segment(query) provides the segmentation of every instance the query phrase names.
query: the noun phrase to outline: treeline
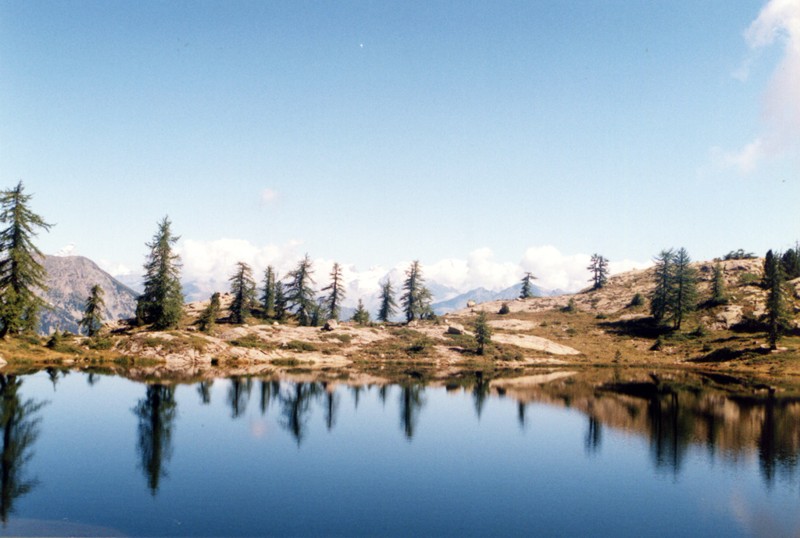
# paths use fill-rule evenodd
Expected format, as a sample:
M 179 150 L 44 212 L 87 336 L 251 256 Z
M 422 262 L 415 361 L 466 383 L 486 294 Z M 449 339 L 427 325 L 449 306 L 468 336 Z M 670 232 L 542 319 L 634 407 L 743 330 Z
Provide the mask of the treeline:
M 240 260 L 229 279 L 232 298 L 226 322 L 242 324 L 250 317 L 279 321 L 294 319 L 302 326 L 319 326 L 331 320 L 339 322 L 346 291 L 341 265 L 334 262 L 329 277 L 330 283 L 318 291 L 316 287 L 314 266 L 309 256 L 305 255 L 291 271 L 280 279 L 274 266 L 266 266 L 260 284 L 256 283 L 251 266 Z M 170 220 L 166 216 L 158 225 L 158 229 L 151 242 L 146 244 L 150 250 L 145 264 L 144 291 L 137 301 L 136 319 L 138 324 L 149 324 L 158 330 L 177 326 L 182 316 L 183 298 L 180 281 L 180 258 L 173 250 L 178 238 L 172 233 Z M 414 260 L 408 268 L 401 288 L 400 309 L 407 323 L 418 319 L 428 319 L 434 316 L 431 306 L 432 294 L 426 286 L 421 264 Z M 392 281 L 388 278 L 381 283 L 380 304 L 377 319 L 386 323 L 399 312 Z M 210 331 L 220 316 L 220 294 L 214 293 L 198 321 L 201 331 Z M 360 324 L 369 324 L 370 315 L 359 298 L 357 309 L 351 319 Z

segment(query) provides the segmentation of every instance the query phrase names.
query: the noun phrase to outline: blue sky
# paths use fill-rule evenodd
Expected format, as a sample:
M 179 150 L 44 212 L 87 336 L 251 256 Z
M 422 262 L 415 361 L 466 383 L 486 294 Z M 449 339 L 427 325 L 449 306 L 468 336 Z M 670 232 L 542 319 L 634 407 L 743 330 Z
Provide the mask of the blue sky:
M 303 2 L 1 1 L 0 6 L 0 184 L 10 187 L 20 179 L 34 196 L 34 209 L 57 226 L 38 240 L 43 251 L 53 254 L 68 245 L 116 272 L 139 272 L 158 219 L 170 215 L 189 277 L 223 280 L 237 259 L 287 268 L 307 251 L 324 268 L 332 259 L 347 264 L 354 278 L 365 272 L 380 274 L 419 258 L 435 278 L 462 289 L 478 284 L 498 288 L 516 280 L 521 270 L 535 270 L 544 286 L 578 287 L 589 254 L 600 251 L 621 269 L 647 261 L 662 248 L 685 245 L 694 259 L 708 259 L 739 247 L 758 252 L 789 247 L 800 235 L 797 217 L 800 183 L 800 0 L 745 1 Z

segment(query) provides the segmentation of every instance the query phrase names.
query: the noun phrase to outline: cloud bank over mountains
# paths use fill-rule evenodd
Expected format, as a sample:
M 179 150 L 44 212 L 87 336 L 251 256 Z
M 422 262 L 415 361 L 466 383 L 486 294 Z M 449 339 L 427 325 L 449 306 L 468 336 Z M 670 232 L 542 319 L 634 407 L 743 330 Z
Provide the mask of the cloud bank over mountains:
M 422 260 L 424 277 L 428 283 L 435 283 L 441 291 L 435 299 L 439 301 L 478 288 L 499 291 L 518 283 L 525 272 L 531 271 L 537 278 L 536 285 L 547 290 L 577 291 L 589 285 L 589 254 L 564 254 L 551 244 L 527 248 L 518 262 L 497 261 L 491 248 L 478 248 L 463 258 L 448 258 L 432 262 Z M 185 290 L 190 300 L 205 299 L 215 291 L 228 291 L 228 281 L 237 262 L 244 261 L 253 269 L 255 279 L 260 286 L 266 266 L 272 265 L 280 277 L 284 277 L 305 254 L 300 241 L 292 241 L 283 245 L 257 245 L 242 239 L 221 239 L 209 241 L 186 239 L 179 242 L 175 251 L 181 256 L 183 281 L 191 284 L 191 289 Z M 368 302 L 379 293 L 381 283 L 388 277 L 399 291 L 411 260 L 403 260 L 391 267 L 375 266 L 362 269 L 345 261 L 312 257 L 317 290 L 328 284 L 333 262 L 339 261 L 347 288 L 347 304 L 355 304 L 360 297 Z M 101 262 L 105 269 L 129 283 L 142 272 L 140 267 L 132 270 L 106 262 Z M 629 260 L 610 261 L 609 267 L 612 274 L 648 266 L 651 262 L 640 262 Z

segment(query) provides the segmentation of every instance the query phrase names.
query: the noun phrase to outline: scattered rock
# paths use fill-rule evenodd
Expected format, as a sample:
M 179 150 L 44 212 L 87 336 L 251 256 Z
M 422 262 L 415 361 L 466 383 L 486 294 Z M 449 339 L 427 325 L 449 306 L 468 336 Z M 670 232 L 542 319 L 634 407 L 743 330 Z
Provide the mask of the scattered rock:
M 468 308 L 472 308 L 476 306 L 476 302 L 473 300 L 469 300 L 468 302 L 467 300 L 466 307 Z
M 338 323 L 335 319 L 331 319 L 327 320 L 322 328 L 322 330 L 327 331 L 332 331 L 338 328 L 339 324 Z
M 448 325 L 446 333 L 454 335 L 460 335 L 465 334 L 466 330 L 465 330 L 464 326 L 456 323 L 452 323 Z

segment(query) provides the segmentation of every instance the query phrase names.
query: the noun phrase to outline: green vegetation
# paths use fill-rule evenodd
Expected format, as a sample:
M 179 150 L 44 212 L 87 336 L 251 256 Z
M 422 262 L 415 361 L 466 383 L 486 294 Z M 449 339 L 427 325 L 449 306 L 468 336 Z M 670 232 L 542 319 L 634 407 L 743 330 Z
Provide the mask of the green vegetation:
M 654 319 L 658 324 L 668 321 L 672 322 L 673 329 L 679 330 L 687 313 L 695 309 L 697 302 L 697 273 L 690 265 L 691 261 L 685 248 L 681 248 L 676 252 L 672 249 L 663 250 L 655 259 L 655 286 L 651 298 L 651 313 Z
M 96 284 L 92 287 L 84 309 L 84 314 L 79 323 L 80 328 L 85 329 L 87 336 L 94 337 L 102 326 L 102 314 L 105 304 L 103 299 L 104 291 L 101 286 Z
M 596 253 L 591 256 L 590 264 L 587 268 L 592 274 L 590 280 L 593 284 L 593 289 L 596 290 L 601 288 L 606 284 L 608 276 L 608 259 Z
M 168 217 L 164 217 L 158 225 L 158 230 L 155 235 L 152 242 L 147 244 L 150 251 L 145 265 L 144 292 L 138 299 L 137 308 L 137 318 L 141 323 L 150 324 L 156 329 L 164 329 L 177 326 L 182 314 L 183 298 L 180 280 L 180 257 L 173 252 L 173 247 L 179 238 L 173 235 Z
M 385 323 L 389 321 L 391 317 L 395 314 L 397 305 L 394 298 L 394 291 L 392 287 L 391 281 L 388 277 L 385 282 L 381 284 L 380 306 L 377 319 Z
M 766 254 L 764 265 L 764 274 L 765 284 L 768 293 L 767 302 L 768 341 L 771 349 L 777 349 L 777 343 L 784 331 L 788 321 L 788 315 L 786 307 L 785 277 L 783 265 L 777 261 L 771 249 Z
M 526 272 L 522 279 L 522 286 L 520 294 L 520 299 L 527 299 L 533 297 L 532 284 L 532 280 L 537 278 L 530 272 Z
M 301 326 L 307 326 L 311 325 L 311 317 L 316 304 L 314 298 L 315 296 L 312 263 L 307 253 L 304 258 L 299 262 L 297 268 L 286 276 L 291 280 L 285 290 L 285 297 L 288 307 L 294 310 L 294 313 Z
M 352 321 L 360 325 L 366 325 L 370 323 L 370 317 L 369 313 L 365 308 L 361 299 L 359 299 L 356 311 L 355 312 L 352 317 Z
M 242 324 L 250 313 L 255 304 L 255 282 L 252 276 L 252 270 L 248 264 L 240 261 L 237 264 L 236 272 L 228 279 L 231 284 L 231 292 L 233 296 L 233 300 L 230 307 L 230 322 L 236 324 Z
M 751 252 L 747 252 L 743 249 L 739 249 L 737 250 L 728 252 L 723 258 L 725 260 L 742 260 L 755 259 L 756 255 Z
M 722 266 L 718 261 L 714 264 L 712 281 L 710 305 L 713 306 L 717 306 L 727 304 L 729 300 L 724 278 L 724 270 Z
M 488 323 L 486 314 L 484 311 L 480 311 L 476 318 L 474 327 L 475 333 L 475 338 L 477 345 L 476 351 L 478 355 L 483 355 L 486 346 L 491 342 L 492 330 Z
M 265 271 L 263 292 L 261 297 L 262 307 L 262 313 L 264 318 L 269 319 L 276 317 L 276 278 L 274 269 L 270 264 Z
M 220 306 L 220 294 L 216 291 L 211 297 L 209 303 L 200 315 L 197 322 L 201 331 L 205 333 L 210 333 L 213 329 L 219 316 Z
M 432 298 L 431 294 L 425 285 L 421 267 L 419 261 L 414 260 L 406 272 L 407 277 L 403 285 L 404 294 L 401 297 L 401 304 L 406 317 L 406 322 L 432 317 L 433 313 L 430 306 Z
M 324 303 L 329 319 L 339 320 L 341 309 L 341 304 L 345 297 L 345 289 L 343 280 L 341 267 L 338 263 L 334 263 L 330 275 L 330 284 L 321 290 L 329 292 L 325 298 Z
M 504 302 L 505 303 L 502 303 L 501 307 L 498 312 L 499 315 L 506 315 L 510 313 L 510 309 L 508 303 Z
M 24 186 L 20 181 L 16 187 L 0 192 L 0 223 L 7 225 L 0 233 L 0 313 L 0 338 L 35 330 L 38 322 L 38 311 L 46 304 L 36 292 L 45 288 L 46 272 L 40 261 L 44 257 L 31 239 L 37 234 L 37 229 L 49 230 L 52 226 L 44 221 L 41 217 L 30 210 L 29 205 L 31 195 L 24 194 Z

